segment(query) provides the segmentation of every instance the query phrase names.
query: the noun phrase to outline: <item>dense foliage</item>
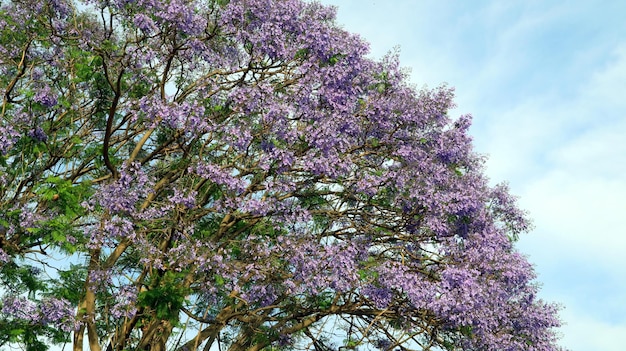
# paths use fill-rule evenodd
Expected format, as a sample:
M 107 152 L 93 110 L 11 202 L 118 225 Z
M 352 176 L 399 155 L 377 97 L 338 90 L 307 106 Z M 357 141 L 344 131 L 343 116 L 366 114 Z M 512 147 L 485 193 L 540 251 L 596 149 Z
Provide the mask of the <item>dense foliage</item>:
M 378 62 L 367 58 L 367 44 L 334 23 L 335 9 L 297 0 L 92 0 L 74 4 L 64 0 L 4 0 L 0 8 L 0 87 L 3 97 L 0 124 L 0 348 L 21 345 L 27 350 L 42 350 L 55 343 L 73 344 L 74 350 L 329 350 L 339 348 L 370 350 L 555 350 L 556 308 L 537 299 L 532 267 L 512 246 L 518 234 L 527 229 L 527 222 L 504 186 L 490 187 L 482 171 L 482 159 L 472 151 L 468 116 L 449 118 L 453 95 L 448 87 L 418 91 L 410 86 L 393 53 Z

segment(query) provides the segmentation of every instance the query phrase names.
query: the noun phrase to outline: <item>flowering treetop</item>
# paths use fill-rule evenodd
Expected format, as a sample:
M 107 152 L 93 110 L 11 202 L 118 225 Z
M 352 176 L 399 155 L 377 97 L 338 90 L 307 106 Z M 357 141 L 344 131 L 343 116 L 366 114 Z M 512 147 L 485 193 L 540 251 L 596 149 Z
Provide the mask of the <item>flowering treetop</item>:
M 216 347 L 237 351 L 355 348 L 446 350 L 555 350 L 556 306 L 537 300 L 533 269 L 512 243 L 529 225 L 505 186 L 490 187 L 484 175 L 482 158 L 472 151 L 469 115 L 453 119 L 446 113 L 453 105 L 451 88 L 415 91 L 393 53 L 379 61 L 367 58 L 367 43 L 336 25 L 334 8 L 297 0 L 93 0 L 74 3 L 63 0 L 19 0 L 2 3 L 0 12 L 0 85 L 3 95 L 0 125 L 0 345 L 21 344 L 32 350 L 45 349 L 45 343 L 72 343 L 75 350 L 207 350 Z

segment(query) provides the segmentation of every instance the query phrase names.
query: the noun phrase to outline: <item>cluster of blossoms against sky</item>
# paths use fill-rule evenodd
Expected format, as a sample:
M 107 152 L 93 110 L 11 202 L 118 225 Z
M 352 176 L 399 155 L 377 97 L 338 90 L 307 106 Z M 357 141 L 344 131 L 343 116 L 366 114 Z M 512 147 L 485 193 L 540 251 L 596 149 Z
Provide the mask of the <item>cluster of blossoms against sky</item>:
M 555 306 L 537 300 L 533 269 L 512 243 L 529 225 L 505 186 L 490 187 L 483 173 L 483 159 L 472 151 L 469 115 L 453 119 L 446 112 L 454 105 L 452 88 L 413 89 L 393 52 L 378 62 L 367 57 L 368 44 L 334 23 L 336 9 L 298 0 L 120 0 L 79 2 L 22 0 L 2 2 L 0 9 L 0 84 L 4 94 L 0 127 L 0 257 L 2 277 L 0 323 L 16 323 L 41 332 L 35 337 L 98 348 L 192 349 L 223 342 L 231 350 L 259 350 L 270 346 L 282 348 L 327 345 L 342 339 L 322 324 L 331 319 L 346 325 L 345 340 L 390 351 L 402 343 L 453 350 L 556 350 L 554 327 L 559 326 Z M 9 342 L 33 343 L 30 334 L 19 329 Z M 23 269 L 37 270 L 37 284 L 25 284 Z M 56 273 L 40 274 L 42 267 Z

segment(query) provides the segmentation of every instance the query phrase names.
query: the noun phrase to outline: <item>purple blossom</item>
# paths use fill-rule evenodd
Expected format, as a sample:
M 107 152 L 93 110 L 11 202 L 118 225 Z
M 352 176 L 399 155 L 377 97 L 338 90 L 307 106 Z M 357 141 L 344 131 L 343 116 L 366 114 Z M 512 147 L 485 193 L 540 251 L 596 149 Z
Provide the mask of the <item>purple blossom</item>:
M 74 320 L 75 310 L 69 301 L 55 298 L 50 298 L 42 301 L 40 308 L 41 319 L 41 323 L 46 324 L 51 324 L 59 327 L 63 331 L 67 333 L 73 331 L 75 325 Z
M 181 194 L 179 189 L 174 188 L 173 192 L 175 193 L 168 198 L 171 203 L 183 205 L 184 207 L 189 209 L 194 207 L 196 202 L 196 200 L 197 192 L 193 191 L 186 195 Z
M 120 169 L 120 175 L 118 179 L 104 186 L 96 193 L 92 199 L 92 203 L 85 203 L 88 209 L 96 203 L 112 213 L 129 213 L 133 212 L 138 202 L 149 194 L 151 183 L 147 176 L 139 166 L 135 163 L 124 167 Z
M 71 7 L 70 3 L 67 2 L 67 0 L 50 0 L 50 4 L 51 4 L 53 10 L 60 19 L 64 19 L 65 18 L 69 15 L 71 11 Z
M 20 297 L 7 297 L 2 302 L 2 308 L 0 312 L 4 314 L 12 317 L 17 319 L 24 320 L 31 323 L 36 322 L 38 318 L 38 314 L 37 307 L 35 303 L 27 299 Z
M 230 171 L 213 164 L 200 164 L 190 169 L 190 170 L 199 176 L 210 180 L 219 185 L 224 185 L 228 189 L 237 193 L 243 192 L 247 186 L 247 182 L 244 180 L 236 176 L 233 171 Z
M 142 31 L 147 34 L 150 34 L 158 30 L 158 28 L 152 19 L 145 14 L 141 13 L 134 15 L 133 23 Z
M 41 127 L 35 127 L 33 130 L 29 131 L 29 136 L 36 140 L 41 142 L 45 142 L 46 141 L 48 137 Z
M 385 309 L 391 302 L 393 297 L 393 293 L 389 289 L 372 286 L 371 285 L 362 289 L 363 295 L 373 303 L 375 307 L 381 309 Z
M 20 136 L 20 133 L 15 130 L 11 125 L 7 124 L 6 125 L 4 121 L 0 121 L 0 154 L 5 155 L 13 146 Z
M 379 349 L 385 351 L 389 350 L 392 346 L 393 344 L 389 339 L 385 338 L 383 339 L 378 339 L 376 342 L 375 346 Z
M 1 313 L 15 320 L 23 321 L 29 324 L 33 325 L 37 324 L 47 326 L 53 326 L 59 328 L 63 331 L 68 333 L 72 331 L 74 326 L 74 309 L 68 301 L 55 298 L 51 298 L 45 299 L 38 303 L 22 297 L 12 297 L 10 296 L 2 300 L 2 306 Z
M 57 97 L 54 93 L 49 86 L 46 85 L 38 90 L 37 91 L 34 97 L 34 101 L 35 101 L 42 104 L 43 106 L 48 107 L 52 107 L 56 105 L 57 103 Z
M 89 271 L 88 280 L 91 286 L 97 291 L 102 291 L 102 292 L 106 291 L 113 283 L 112 278 L 112 274 L 113 272 L 105 270 L 97 269 L 93 269 Z
M 113 318 L 132 318 L 137 311 L 137 307 L 135 305 L 137 298 L 137 294 L 136 287 L 130 286 L 122 286 L 118 291 L 115 297 L 116 301 L 110 312 Z
M 195 135 L 204 132 L 210 128 L 204 117 L 204 107 L 195 103 L 183 102 L 181 103 L 164 101 L 158 97 L 149 95 L 142 97 L 139 101 L 140 115 L 153 126 L 161 125 L 169 128 L 183 130 L 192 135 Z

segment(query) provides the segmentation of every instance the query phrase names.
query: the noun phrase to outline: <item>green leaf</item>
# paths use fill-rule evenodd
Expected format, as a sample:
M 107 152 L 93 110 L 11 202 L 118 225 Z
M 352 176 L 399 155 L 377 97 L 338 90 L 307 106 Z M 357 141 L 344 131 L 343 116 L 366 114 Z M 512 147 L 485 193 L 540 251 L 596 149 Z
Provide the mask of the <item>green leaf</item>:
M 346 56 L 346 55 L 338 53 L 331 56 L 328 60 L 328 64 L 331 66 L 333 66 L 337 64 L 340 60 Z
M 303 49 L 299 49 L 294 56 L 294 59 L 298 60 L 299 59 L 305 59 L 308 55 L 310 50 L 307 48 L 301 48 Z
M 225 284 L 225 280 L 222 276 L 215 274 L 217 275 L 214 275 L 215 284 L 218 286 L 223 286 Z

